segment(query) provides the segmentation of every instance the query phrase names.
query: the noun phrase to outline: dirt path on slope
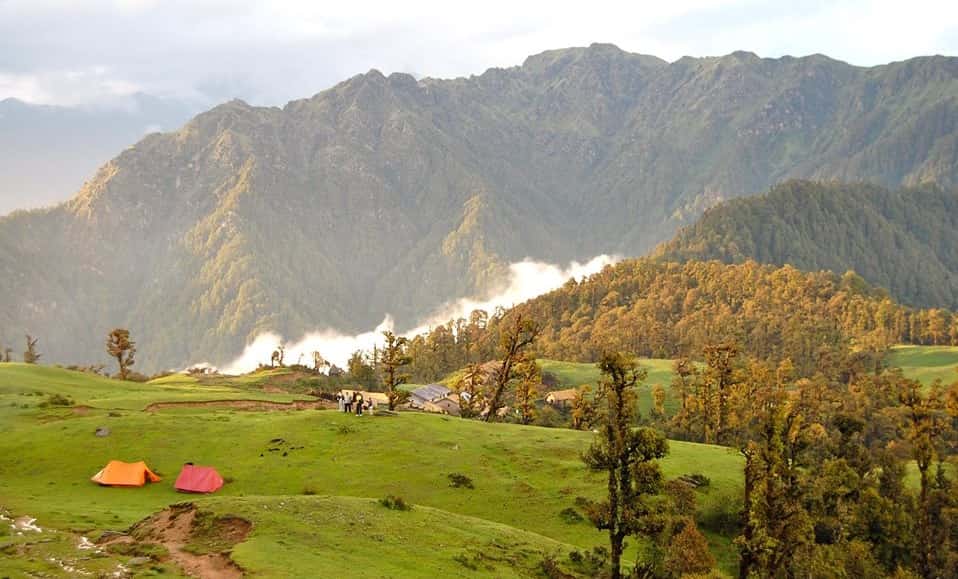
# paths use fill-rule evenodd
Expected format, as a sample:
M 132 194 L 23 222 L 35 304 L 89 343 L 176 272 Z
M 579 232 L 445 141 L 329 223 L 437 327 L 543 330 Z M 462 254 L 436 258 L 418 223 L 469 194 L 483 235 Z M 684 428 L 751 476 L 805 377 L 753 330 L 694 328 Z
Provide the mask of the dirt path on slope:
M 233 399 L 231 400 L 193 401 L 159 402 L 151 403 L 145 407 L 143 411 L 152 412 L 165 409 L 186 408 L 225 408 L 248 411 L 304 410 L 311 409 L 330 409 L 335 406 L 332 402 L 324 400 L 296 400 L 287 403 L 271 401 L 244 399 Z
M 229 552 L 234 545 L 245 540 L 252 528 L 252 523 L 239 517 L 215 517 L 207 513 L 200 513 L 192 502 L 173 505 L 134 525 L 128 534 L 109 538 L 100 545 L 108 550 L 111 545 L 136 543 L 161 545 L 169 554 L 169 558 L 189 576 L 201 579 L 239 579 L 244 577 L 244 570 L 231 560 Z

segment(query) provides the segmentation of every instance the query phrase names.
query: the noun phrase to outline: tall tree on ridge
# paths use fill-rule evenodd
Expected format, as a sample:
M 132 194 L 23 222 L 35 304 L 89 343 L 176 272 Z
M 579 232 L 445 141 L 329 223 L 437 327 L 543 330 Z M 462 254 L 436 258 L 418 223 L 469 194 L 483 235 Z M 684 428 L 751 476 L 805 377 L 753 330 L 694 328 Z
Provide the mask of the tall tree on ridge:
M 515 376 L 515 366 L 522 361 L 522 352 L 533 343 L 541 331 L 540 326 L 530 319 L 524 318 L 521 313 L 517 313 L 511 326 L 504 329 L 500 339 L 500 350 L 502 358 L 499 368 L 493 373 L 493 383 L 485 420 L 490 421 L 495 420 L 499 410 L 503 405 L 502 400 L 510 382 Z
M 108 335 L 106 342 L 106 349 L 109 355 L 117 360 L 119 376 L 121 380 L 127 380 L 129 373 L 129 368 L 134 365 L 136 350 L 135 342 L 131 339 L 129 330 L 121 328 L 114 328 Z
M 541 370 L 535 360 L 525 360 L 517 365 L 517 381 L 515 396 L 516 407 L 521 424 L 529 424 L 534 420 L 536 413 L 536 401 L 538 397 L 542 381 Z
M 920 382 L 903 378 L 899 396 L 907 430 L 907 437 L 920 477 L 918 524 L 918 569 L 923 578 L 937 577 L 938 567 L 935 563 L 940 557 L 939 552 L 948 548 L 948 536 L 937 532 L 941 526 L 940 515 L 934 505 L 933 491 L 936 486 L 946 486 L 931 480 L 930 466 L 941 458 L 941 444 L 949 425 L 940 383 L 934 383 L 926 395 Z M 944 480 L 944 470 L 937 475 Z
M 398 337 L 389 330 L 382 332 L 386 342 L 383 348 L 378 354 L 379 358 L 378 362 L 382 372 L 383 383 L 388 399 L 389 410 L 394 410 L 396 406 L 404 401 L 408 396 L 407 392 L 399 390 L 398 386 L 407 383 L 410 375 L 401 373 L 400 369 L 412 361 L 406 351 L 408 339 L 404 337 Z
M 460 412 L 460 418 L 472 418 L 478 416 L 481 412 L 484 404 L 482 392 L 486 377 L 481 365 L 477 363 L 473 363 L 468 366 L 463 374 L 455 384 L 454 389 L 459 396 Z
M 621 578 L 621 559 L 626 538 L 633 535 L 653 536 L 661 532 L 665 525 L 664 515 L 646 497 L 658 494 L 662 483 L 662 474 L 656 459 L 664 457 L 668 451 L 667 441 L 662 434 L 648 427 L 633 429 L 637 406 L 636 387 L 648 374 L 629 356 L 618 352 L 604 355 L 598 365 L 603 373 L 595 396 L 601 412 L 601 426 L 597 439 L 582 457 L 589 470 L 608 473 L 607 495 L 604 500 L 590 504 L 588 508 L 589 518 L 597 528 L 608 532 L 611 556 L 611 578 Z

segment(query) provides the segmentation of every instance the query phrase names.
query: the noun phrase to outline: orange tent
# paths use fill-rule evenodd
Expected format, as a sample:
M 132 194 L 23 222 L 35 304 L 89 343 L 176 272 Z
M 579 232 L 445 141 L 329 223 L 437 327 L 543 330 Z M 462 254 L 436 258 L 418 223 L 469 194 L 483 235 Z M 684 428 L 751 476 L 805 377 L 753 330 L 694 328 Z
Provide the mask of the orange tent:
M 147 482 L 157 482 L 162 479 L 149 469 L 144 462 L 126 463 L 121 461 L 111 460 L 106 466 L 91 478 L 92 481 L 105 486 L 142 486 Z

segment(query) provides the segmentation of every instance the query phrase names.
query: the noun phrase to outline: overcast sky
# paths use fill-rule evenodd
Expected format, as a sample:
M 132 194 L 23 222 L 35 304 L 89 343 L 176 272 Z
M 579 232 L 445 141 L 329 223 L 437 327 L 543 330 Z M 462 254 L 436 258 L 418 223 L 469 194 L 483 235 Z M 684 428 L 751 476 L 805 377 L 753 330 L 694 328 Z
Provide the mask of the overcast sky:
M 490 67 L 518 65 L 528 55 L 548 49 L 610 41 L 624 49 L 674 60 L 684 55 L 703 56 L 748 50 L 767 57 L 821 53 L 859 65 L 872 65 L 927 54 L 958 55 L 958 0 L 859 0 L 835 1 L 680 0 L 609 2 L 500 1 L 496 0 L 462 3 L 445 1 L 401 2 L 293 0 L 285 1 L 222 0 L 0 0 L 0 98 L 14 97 L 31 102 L 68 105 L 122 102 L 124 96 L 137 92 L 194 99 L 207 105 L 237 96 L 256 104 L 283 104 L 289 99 L 309 96 L 351 75 L 373 68 L 439 77 L 477 74 Z

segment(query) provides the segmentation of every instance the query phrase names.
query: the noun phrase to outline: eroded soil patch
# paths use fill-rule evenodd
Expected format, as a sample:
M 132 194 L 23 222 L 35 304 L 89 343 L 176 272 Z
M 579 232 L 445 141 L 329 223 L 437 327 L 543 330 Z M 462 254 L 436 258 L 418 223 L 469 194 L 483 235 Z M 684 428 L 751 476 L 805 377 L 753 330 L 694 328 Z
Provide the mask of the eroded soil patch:
M 200 578 L 215 578 L 236 579 L 244 576 L 243 570 L 230 559 L 230 551 L 234 545 L 245 540 L 252 528 L 252 523 L 242 518 L 234 516 L 217 516 L 211 513 L 199 511 L 193 503 L 178 503 L 132 526 L 127 535 L 111 536 L 101 542 L 101 546 L 107 550 L 131 553 L 138 552 L 159 560 L 168 558 L 190 576 Z

